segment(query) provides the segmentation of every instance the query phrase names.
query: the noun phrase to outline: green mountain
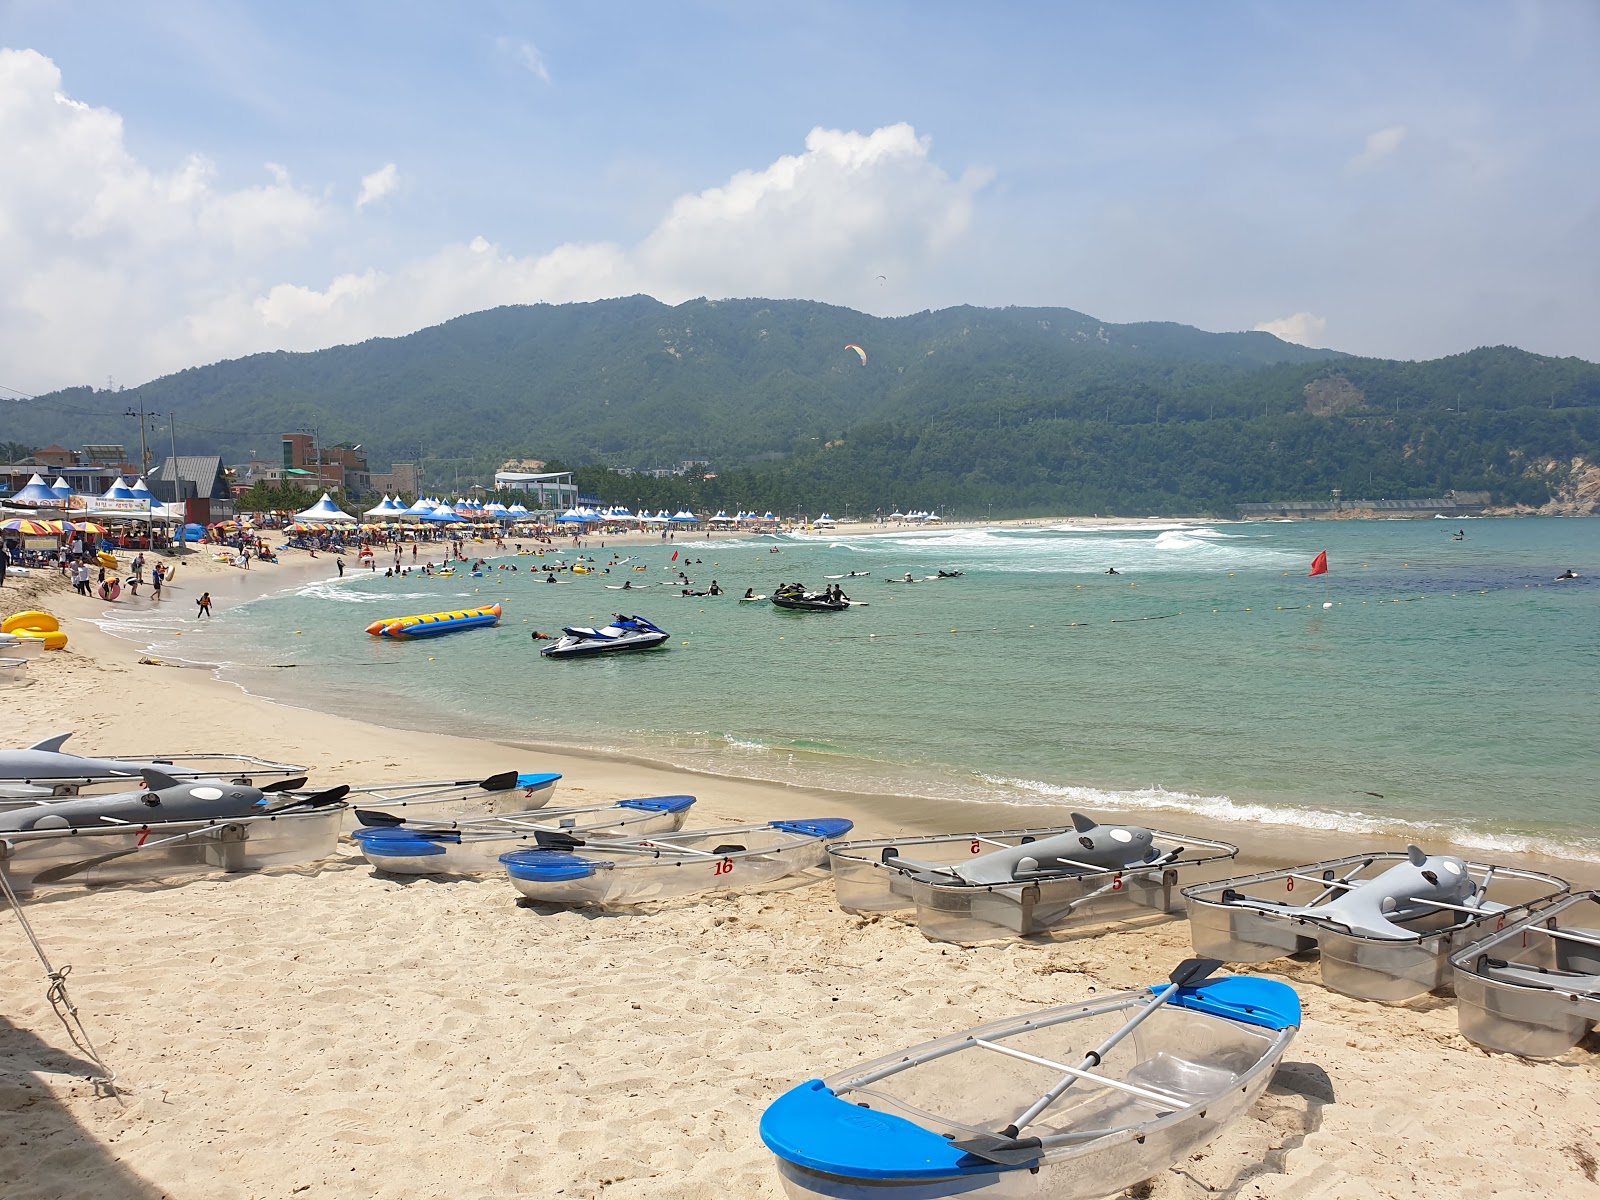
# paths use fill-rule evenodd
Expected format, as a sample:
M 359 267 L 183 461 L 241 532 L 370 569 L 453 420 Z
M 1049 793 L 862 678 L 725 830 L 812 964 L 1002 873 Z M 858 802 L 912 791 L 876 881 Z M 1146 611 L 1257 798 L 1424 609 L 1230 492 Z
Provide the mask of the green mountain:
M 1108 324 L 1069 309 L 951 309 L 886 319 L 806 301 L 692 301 L 676 306 L 637 296 L 597 303 L 496 308 L 409 335 L 309 353 L 270 353 L 183 371 L 116 394 L 80 387 L 0 407 L 0 442 L 137 442 L 137 423 L 121 414 L 130 407 L 175 414 L 181 451 L 275 457 L 280 433 L 313 429 L 322 443 L 361 442 L 376 467 L 421 456 L 439 490 L 485 481 L 502 459 L 530 455 L 583 468 L 581 481 L 610 500 L 818 509 L 948 505 L 966 510 L 1219 511 L 1238 501 L 1345 494 L 1399 499 L 1454 488 L 1491 491 L 1499 501 L 1542 502 L 1562 475 L 1547 464 L 1600 456 L 1600 366 L 1497 347 L 1425 363 L 1365 359 L 1292 345 L 1265 333 L 1209 333 L 1172 323 Z M 617 478 L 603 468 L 646 468 L 709 459 L 716 480 Z

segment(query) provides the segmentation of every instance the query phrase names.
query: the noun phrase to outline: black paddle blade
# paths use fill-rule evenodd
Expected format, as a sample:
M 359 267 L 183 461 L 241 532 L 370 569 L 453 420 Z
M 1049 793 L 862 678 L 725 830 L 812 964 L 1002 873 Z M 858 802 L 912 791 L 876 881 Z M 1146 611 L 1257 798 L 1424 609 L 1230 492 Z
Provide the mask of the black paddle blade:
M 113 858 L 122 856 L 127 851 L 120 851 L 116 853 L 59 865 L 40 872 L 33 877 L 33 883 L 37 885 L 54 883 L 89 869 Z
M 372 810 L 357 808 L 354 813 L 360 825 L 372 827 L 397 827 L 405 824 L 405 818 L 395 816 L 391 814 Z
M 537 845 L 541 849 L 564 850 L 570 850 L 585 846 L 586 842 L 569 834 L 547 830 L 535 830 L 534 834 Z
M 334 788 L 292 801 L 269 810 L 267 815 L 273 815 L 294 809 L 323 807 L 341 801 L 350 791 L 349 785 L 339 785 Z
M 1034 1137 L 1021 1139 L 999 1135 L 984 1135 L 953 1141 L 954 1146 L 970 1155 L 1004 1165 L 1026 1165 L 1042 1157 L 1041 1139 Z
M 479 782 L 477 786 L 486 791 L 497 791 L 510 789 L 517 785 L 519 774 L 516 770 L 510 770 L 492 776 Z
M 1180 987 L 1193 987 L 1207 979 L 1224 965 L 1222 960 L 1195 958 L 1184 960 L 1169 976 L 1170 982 Z
M 292 791 L 304 786 L 308 781 L 307 777 L 295 777 L 265 784 L 258 789 L 264 793 L 274 793 Z

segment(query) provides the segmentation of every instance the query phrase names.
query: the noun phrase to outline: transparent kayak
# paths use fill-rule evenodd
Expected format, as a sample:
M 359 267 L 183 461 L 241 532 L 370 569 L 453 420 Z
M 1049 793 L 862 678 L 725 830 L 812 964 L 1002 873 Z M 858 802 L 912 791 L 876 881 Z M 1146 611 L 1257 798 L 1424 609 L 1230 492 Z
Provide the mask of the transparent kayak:
M 1440 988 L 1448 978 L 1450 956 L 1523 918 L 1530 910 L 1570 891 L 1566 881 L 1541 873 L 1466 861 L 1449 855 L 1427 855 L 1413 845 L 1405 852 L 1378 852 L 1256 874 L 1186 888 L 1190 933 L 1196 952 L 1234 963 L 1254 963 L 1319 950 L 1323 984 L 1346 995 L 1388 1003 L 1406 1002 Z
M 0 834 L 0 865 L 19 894 L 28 894 L 42 887 L 151 881 L 199 873 L 228 873 L 311 864 L 333 855 L 346 805 L 337 803 L 275 813 L 218 819 L 153 822 L 149 824 L 19 831 Z
M 1298 996 L 1285 984 L 1252 977 L 1223 977 L 1185 986 L 1176 982 L 1037 1012 L 940 1038 L 795 1087 L 776 1100 L 761 1117 L 760 1136 L 774 1155 L 785 1195 L 808 1200 L 932 1200 L 937 1197 L 1090 1199 L 1111 1196 L 1183 1159 L 1248 1110 L 1268 1084 L 1302 1020 Z M 1186 963 L 1173 978 L 1194 965 L 1202 976 L 1217 963 Z
M 349 798 L 353 809 L 376 810 L 410 819 L 449 822 L 465 817 L 519 813 L 543 809 L 554 795 L 562 774 L 507 771 L 479 780 L 403 782 L 351 787 Z M 353 828 L 354 816 L 348 816 L 346 830 Z
M 1068 934 L 1145 914 L 1178 912 L 1184 907 L 1179 887 L 1224 875 L 1238 850 L 1231 844 L 1136 826 L 1103 825 L 1076 813 L 1073 826 L 839 842 L 828 849 L 839 906 L 851 912 L 912 911 L 922 933 L 935 940 L 967 942 L 1013 935 Z
M 573 839 L 583 843 L 566 850 L 519 850 L 499 857 L 512 884 L 524 897 L 549 903 L 579 905 L 622 905 L 676 898 L 707 891 L 744 889 L 764 885 L 824 863 L 827 841 L 842 836 L 853 827 L 849 820 L 828 819 L 780 821 L 684 831 L 649 839 Z
M 375 870 L 399 874 L 471 874 L 495 869 L 500 855 L 522 848 L 537 849 L 550 843 L 589 835 L 634 836 L 679 830 L 695 800 L 693 796 L 669 796 L 545 810 L 527 814 L 481 817 L 412 819 L 403 824 L 364 825 L 351 835 Z M 369 822 L 375 815 L 360 811 L 356 819 Z
M 0 751 L 0 808 L 52 798 L 72 797 L 87 791 L 124 789 L 138 784 L 142 769 L 153 768 L 175 778 L 216 778 L 251 784 L 305 775 L 306 768 L 245 755 L 223 754 L 195 754 L 153 755 L 146 757 L 114 756 L 93 757 L 67 753 L 60 748 L 71 734 L 60 734 L 23 749 Z
M 1600 891 L 1587 891 L 1562 899 L 1452 956 L 1452 964 L 1460 1030 L 1470 1041 L 1489 1049 L 1526 1057 L 1554 1058 L 1573 1048 L 1600 1020 Z

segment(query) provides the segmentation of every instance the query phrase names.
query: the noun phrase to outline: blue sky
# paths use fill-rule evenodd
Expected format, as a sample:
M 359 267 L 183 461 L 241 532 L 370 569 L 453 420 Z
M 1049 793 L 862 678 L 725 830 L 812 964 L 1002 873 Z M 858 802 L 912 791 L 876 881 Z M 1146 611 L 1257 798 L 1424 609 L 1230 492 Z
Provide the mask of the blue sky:
M 1067 306 L 1111 321 L 1174 320 L 1213 330 L 1267 328 L 1298 341 L 1375 355 L 1424 359 L 1497 342 L 1600 361 L 1600 5 L 1563 3 L 511 4 L 165 2 L 126 4 L 0 0 L 0 161 L 12 165 L 0 198 L 0 384 L 29 392 L 76 382 L 136 382 L 170 370 L 262 349 L 301 349 L 398 333 L 496 304 L 648 292 L 670 302 L 696 296 L 803 296 L 889 315 L 956 304 Z

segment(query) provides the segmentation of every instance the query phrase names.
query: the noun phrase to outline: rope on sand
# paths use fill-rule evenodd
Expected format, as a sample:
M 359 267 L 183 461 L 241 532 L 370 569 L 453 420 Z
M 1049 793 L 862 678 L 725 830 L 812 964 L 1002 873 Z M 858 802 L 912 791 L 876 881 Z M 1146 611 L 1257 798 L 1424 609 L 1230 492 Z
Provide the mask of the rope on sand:
M 67 992 L 66 980 L 72 966 L 68 965 L 58 970 L 53 967 L 24 913 L 6 872 L 0 868 L 0 887 L 45 970 L 48 981 L 46 996 L 72 1042 L 100 1071 L 99 1076 L 91 1075 L 88 1079 L 98 1095 L 122 1099 L 115 1086 L 115 1074 L 107 1066 L 92 1042 Z

